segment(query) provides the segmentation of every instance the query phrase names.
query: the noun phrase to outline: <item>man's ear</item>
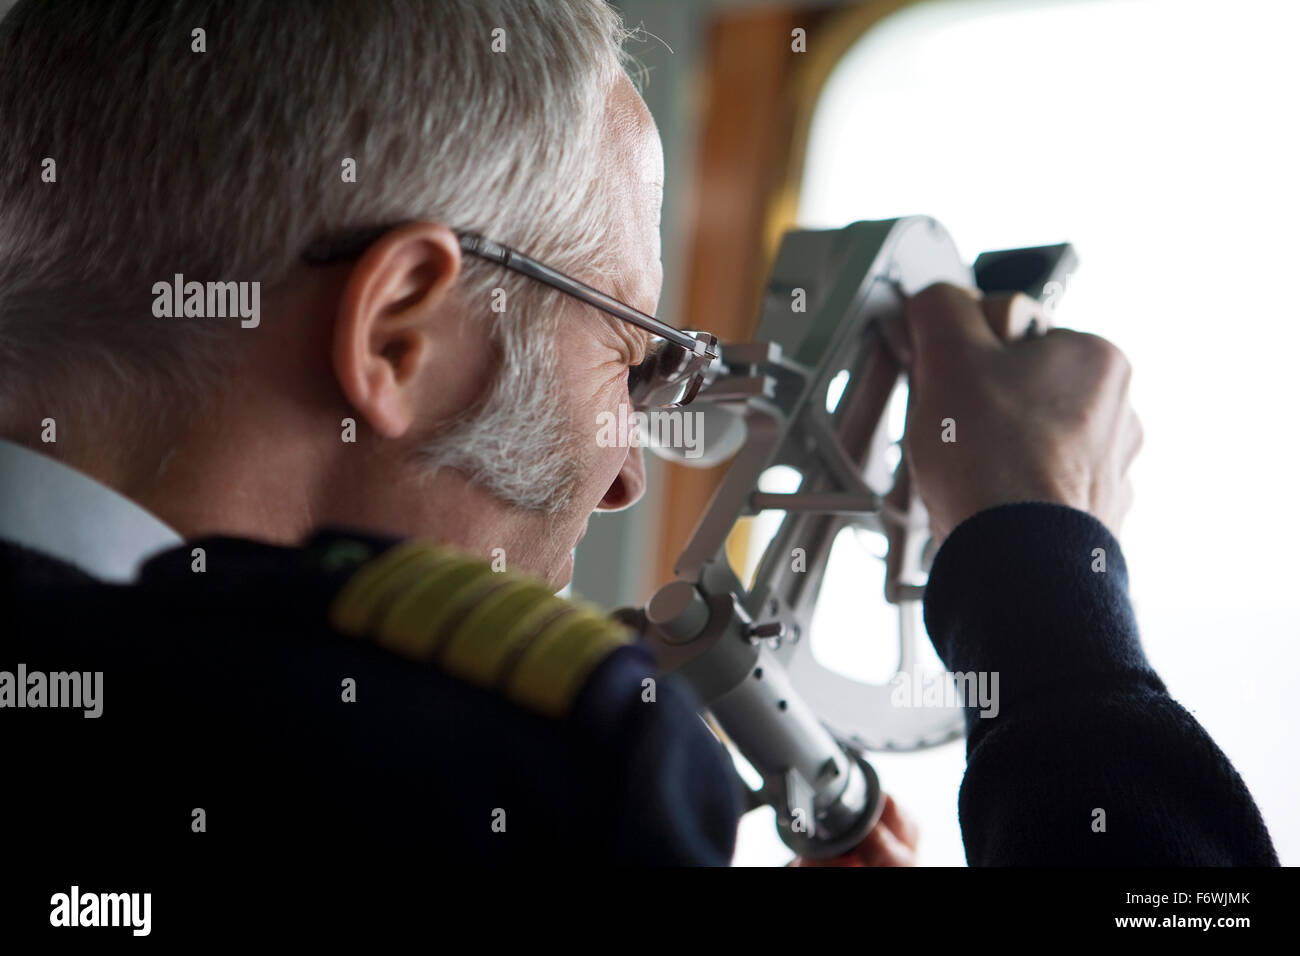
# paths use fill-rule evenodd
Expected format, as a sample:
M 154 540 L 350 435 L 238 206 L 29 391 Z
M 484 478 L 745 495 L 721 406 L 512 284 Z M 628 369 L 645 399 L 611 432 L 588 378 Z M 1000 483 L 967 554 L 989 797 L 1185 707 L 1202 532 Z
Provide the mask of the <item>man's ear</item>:
M 378 434 L 389 439 L 402 436 L 414 422 L 420 369 L 431 357 L 437 333 L 434 324 L 437 307 L 457 279 L 461 263 L 461 248 L 455 232 L 440 224 L 410 223 L 391 230 L 370 246 L 350 272 L 341 295 L 333 332 L 332 357 L 335 374 L 347 400 Z

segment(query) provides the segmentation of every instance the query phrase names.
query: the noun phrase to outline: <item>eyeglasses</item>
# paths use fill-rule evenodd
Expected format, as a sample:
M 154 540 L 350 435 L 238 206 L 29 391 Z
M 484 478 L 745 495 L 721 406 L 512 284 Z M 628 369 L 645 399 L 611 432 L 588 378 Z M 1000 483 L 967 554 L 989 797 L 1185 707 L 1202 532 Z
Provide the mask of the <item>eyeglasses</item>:
M 718 357 L 717 337 L 710 333 L 679 330 L 522 253 L 472 232 L 456 232 L 463 253 L 485 259 L 541 282 L 615 317 L 645 330 L 662 341 L 641 363 L 631 368 L 628 382 L 629 396 L 636 408 L 681 407 L 692 401 L 703 385 L 709 367 Z M 324 265 L 357 258 L 392 227 L 383 227 L 332 240 L 323 240 L 312 244 L 303 253 L 304 262 L 314 265 Z

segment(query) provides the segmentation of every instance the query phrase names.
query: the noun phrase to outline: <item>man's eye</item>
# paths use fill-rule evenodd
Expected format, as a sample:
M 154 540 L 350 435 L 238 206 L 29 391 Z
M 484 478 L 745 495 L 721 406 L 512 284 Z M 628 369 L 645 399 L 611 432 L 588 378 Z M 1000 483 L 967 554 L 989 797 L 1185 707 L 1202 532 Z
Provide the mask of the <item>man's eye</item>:
M 660 364 L 662 353 L 662 347 L 656 347 L 651 349 L 644 360 L 640 363 L 629 368 L 628 383 L 629 394 L 635 399 L 639 399 L 655 377 Z
M 661 340 L 649 345 L 645 351 L 643 360 L 638 365 L 632 367 L 646 367 L 651 368 L 655 366 L 660 358 L 667 343 Z
M 652 373 L 649 362 L 643 362 L 643 363 L 629 367 L 628 385 L 630 392 L 648 381 Z

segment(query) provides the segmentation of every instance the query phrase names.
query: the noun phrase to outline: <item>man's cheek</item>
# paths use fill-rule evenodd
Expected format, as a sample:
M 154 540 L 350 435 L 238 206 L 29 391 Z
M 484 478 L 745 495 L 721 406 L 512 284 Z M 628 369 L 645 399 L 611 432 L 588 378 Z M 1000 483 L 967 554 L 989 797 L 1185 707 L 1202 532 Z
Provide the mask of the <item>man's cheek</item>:
M 602 486 L 600 490 L 602 494 L 608 489 L 619 476 L 630 450 L 627 443 L 620 446 L 602 449 L 600 457 L 599 470 L 599 480 Z
M 612 436 L 604 436 L 593 448 L 591 479 L 594 485 L 593 491 L 598 499 L 602 499 L 619 477 L 630 454 L 637 446 L 640 440 L 640 434 L 633 429 L 629 428 Z

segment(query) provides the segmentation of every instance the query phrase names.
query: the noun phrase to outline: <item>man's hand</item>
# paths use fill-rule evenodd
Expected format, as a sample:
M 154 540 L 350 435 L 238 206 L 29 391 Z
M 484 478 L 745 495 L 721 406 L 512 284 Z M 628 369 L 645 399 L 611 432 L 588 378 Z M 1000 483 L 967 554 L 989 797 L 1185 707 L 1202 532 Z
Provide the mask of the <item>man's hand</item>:
M 940 543 L 960 522 L 980 511 L 1000 504 L 1028 501 L 1054 502 L 1090 512 L 1117 535 L 1133 496 L 1127 472 L 1142 443 L 1141 427 L 1127 399 L 1131 368 L 1121 352 L 1104 338 L 1055 328 L 1042 335 L 1015 340 L 1037 308 L 1027 296 L 988 297 L 945 283 L 927 288 L 909 300 L 906 312 L 911 354 L 906 450 L 911 478 L 927 508 L 935 541 Z
M 885 795 L 880 820 L 856 848 L 840 857 L 824 860 L 795 859 L 792 865 L 802 867 L 864 867 L 915 866 L 915 855 L 919 839 L 919 828 L 911 819 L 904 815 L 891 796 Z

